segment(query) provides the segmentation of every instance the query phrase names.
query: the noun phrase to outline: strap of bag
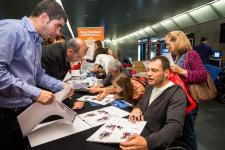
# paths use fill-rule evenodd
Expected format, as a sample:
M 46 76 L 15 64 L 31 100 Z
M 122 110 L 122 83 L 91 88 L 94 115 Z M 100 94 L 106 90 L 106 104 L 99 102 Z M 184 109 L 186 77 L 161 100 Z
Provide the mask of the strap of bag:
M 187 69 L 190 70 L 190 68 L 191 70 L 190 65 L 188 61 L 189 60 L 188 57 L 188 52 L 187 50 L 186 55 L 184 61 L 185 62 L 186 62 L 186 65 Z M 185 64 L 185 63 L 184 63 L 184 64 Z

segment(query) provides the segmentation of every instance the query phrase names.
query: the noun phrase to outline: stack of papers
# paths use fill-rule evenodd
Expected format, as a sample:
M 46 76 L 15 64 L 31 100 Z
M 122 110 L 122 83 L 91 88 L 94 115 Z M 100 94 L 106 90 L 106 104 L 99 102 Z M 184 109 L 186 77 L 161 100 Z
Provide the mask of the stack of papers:
M 146 121 L 142 121 L 134 123 L 128 121 L 128 119 L 113 117 L 112 119 L 105 124 L 98 130 L 86 140 L 91 142 L 106 143 L 117 143 L 124 142 L 130 135 L 134 133 L 141 134 L 142 130 L 143 130 L 146 124 Z
M 97 78 L 91 77 L 87 77 L 87 78 L 80 80 L 73 80 L 73 84 L 75 89 L 79 89 L 92 87 L 93 85 L 97 84 L 98 80 Z
M 104 108 L 78 115 L 75 119 L 73 123 L 70 123 L 64 119 L 60 119 L 58 120 L 40 124 L 35 127 L 28 135 L 28 137 L 31 147 L 37 146 L 41 144 L 42 144 L 68 136 L 91 128 L 105 123 L 104 119 L 97 122 L 96 120 L 105 116 L 110 116 L 109 119 L 113 116 L 123 117 L 129 115 L 129 113 L 123 110 L 117 108 L 113 106 L 109 106 L 109 107 Z M 87 116 L 92 116 L 93 112 L 96 116 L 92 118 L 86 117 Z M 96 115 L 100 114 L 99 116 Z
M 78 115 L 77 116 L 81 119 L 87 123 L 91 126 L 94 127 L 105 123 L 110 120 L 111 120 L 112 117 L 124 117 L 129 115 L 129 112 L 123 110 L 115 107 L 114 106 L 111 106 L 107 107 L 100 109 L 92 111 Z
M 115 96 L 111 94 L 109 95 L 107 95 L 104 99 L 100 100 L 98 100 L 97 101 L 96 96 L 88 96 L 88 95 L 80 97 L 81 98 L 78 98 L 79 101 L 83 101 L 86 102 L 87 101 L 96 103 L 102 105 L 106 105 L 114 101 L 116 99 L 112 98 Z
M 68 123 L 68 120 L 71 124 L 74 121 L 76 114 L 74 111 L 61 102 L 66 96 L 69 92 L 71 90 L 72 86 L 71 86 L 66 89 L 64 89 L 61 91 L 55 94 L 55 99 L 52 104 L 47 105 L 43 105 L 37 102 L 34 103 L 24 111 L 17 117 L 20 127 L 22 131 L 23 136 L 25 136 L 29 134 L 39 123 L 48 117 L 54 115 L 62 116 Z
M 28 133 L 28 137 L 31 147 L 34 147 L 48 142 L 62 138 L 79 132 L 84 131 L 88 129 L 93 128 L 85 122 L 80 119 L 81 118 L 76 117 L 73 123 L 69 123 L 63 119 L 61 119 L 45 123 L 39 124 L 29 135 Z

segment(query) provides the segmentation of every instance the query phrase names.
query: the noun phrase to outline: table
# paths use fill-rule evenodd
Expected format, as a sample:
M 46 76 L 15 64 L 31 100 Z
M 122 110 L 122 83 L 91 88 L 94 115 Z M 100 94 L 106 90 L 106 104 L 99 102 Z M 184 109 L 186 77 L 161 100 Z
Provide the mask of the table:
M 216 66 L 220 68 L 223 67 L 222 64 L 223 60 L 220 58 L 221 59 L 210 58 L 209 61 L 210 64 Z
M 30 147 L 27 149 L 34 150 L 72 150 L 76 149 L 89 150 L 91 149 L 96 150 L 115 150 L 119 149 L 119 144 L 111 144 L 95 143 L 86 141 L 86 139 L 90 136 L 101 127 L 99 126 L 98 126 L 75 134 L 62 138 L 34 147 Z M 105 106 L 92 106 L 87 102 L 86 101 L 84 108 L 81 110 L 75 111 L 79 114 L 83 113 L 97 109 L 103 108 L 111 105 L 109 104 Z M 71 108 L 72 107 L 75 100 L 79 97 L 80 97 L 87 94 L 84 93 L 75 93 L 75 94 L 72 100 L 65 100 L 64 103 Z M 58 119 L 58 118 L 54 116 L 47 119 L 44 121 L 49 121 L 53 119 Z M 142 134 L 143 135 L 149 134 L 145 128 Z M 131 108 L 126 108 L 123 110 L 130 111 L 131 111 Z

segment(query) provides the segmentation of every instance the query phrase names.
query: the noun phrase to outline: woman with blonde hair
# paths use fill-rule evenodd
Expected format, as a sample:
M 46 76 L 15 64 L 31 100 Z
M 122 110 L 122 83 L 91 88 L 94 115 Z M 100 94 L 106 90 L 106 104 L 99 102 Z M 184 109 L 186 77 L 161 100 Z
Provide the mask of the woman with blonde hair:
M 200 83 L 206 81 L 207 77 L 207 72 L 202 62 L 200 57 L 197 52 L 193 49 L 188 38 L 187 37 L 184 32 L 180 31 L 170 31 L 165 37 L 165 39 L 167 47 L 172 54 L 172 55 L 176 56 L 175 63 L 176 64 L 171 64 L 170 68 L 173 72 L 178 73 L 181 78 L 184 82 L 187 88 L 189 84 L 196 83 Z M 197 144 L 194 126 L 197 115 L 198 110 L 198 106 L 196 104 L 196 106 L 191 112 L 186 115 L 185 120 L 182 138 L 184 142 L 190 146 L 192 150 L 197 150 Z M 199 100 L 195 100 L 196 102 Z

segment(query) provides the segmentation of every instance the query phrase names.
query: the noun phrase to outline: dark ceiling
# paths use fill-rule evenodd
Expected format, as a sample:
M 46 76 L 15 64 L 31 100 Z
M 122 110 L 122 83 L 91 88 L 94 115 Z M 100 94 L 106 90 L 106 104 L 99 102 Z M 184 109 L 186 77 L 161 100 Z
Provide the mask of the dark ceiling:
M 63 5 L 67 13 L 70 23 L 76 36 L 76 27 L 90 27 L 105 26 L 105 33 L 106 37 L 111 39 L 115 39 L 140 29 L 158 22 L 176 15 L 207 3 L 213 0 L 148 0 L 62 0 Z M 33 8 L 40 0 L 21 0 L 17 1 L 13 0 L 0 0 L 0 19 L 9 18 L 20 18 L 25 15 L 29 16 Z

